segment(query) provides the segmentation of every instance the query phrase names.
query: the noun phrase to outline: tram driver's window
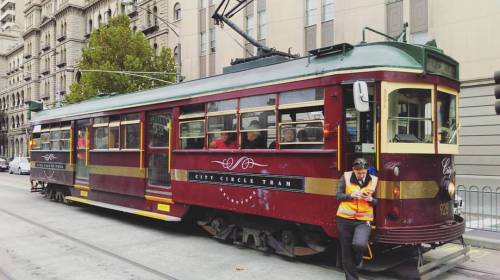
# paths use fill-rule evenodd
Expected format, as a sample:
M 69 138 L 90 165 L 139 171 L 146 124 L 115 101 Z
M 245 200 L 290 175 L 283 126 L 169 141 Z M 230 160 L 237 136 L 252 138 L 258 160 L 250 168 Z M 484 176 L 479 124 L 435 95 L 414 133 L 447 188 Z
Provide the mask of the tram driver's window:
M 457 123 L 457 110 L 456 95 L 450 94 L 441 91 L 437 91 L 437 113 L 438 127 L 437 136 L 439 143 L 446 144 L 457 144 Z
M 269 94 L 271 95 L 255 96 L 240 99 L 240 141 L 242 149 L 262 149 L 273 148 L 275 147 L 276 133 L 276 116 L 275 112 L 276 94 Z
M 180 130 L 180 141 L 182 149 L 203 149 L 205 145 L 205 104 L 195 104 L 181 107 L 180 124 L 179 122 Z
M 280 149 L 322 149 L 324 145 L 323 132 L 324 113 L 323 102 L 323 88 L 309 89 L 284 93 L 280 94 L 280 105 L 279 109 L 280 116 L 279 131 Z
M 133 114 L 123 115 L 121 121 L 121 145 L 122 149 L 139 149 L 140 141 L 140 121 L 138 112 Z
M 388 141 L 395 143 L 432 143 L 433 135 L 431 89 L 402 88 L 394 91 L 389 94 L 388 131 Z
M 234 149 L 238 148 L 237 135 L 237 119 L 236 115 L 237 99 L 227 100 L 207 103 L 208 138 L 209 148 L 214 149 Z

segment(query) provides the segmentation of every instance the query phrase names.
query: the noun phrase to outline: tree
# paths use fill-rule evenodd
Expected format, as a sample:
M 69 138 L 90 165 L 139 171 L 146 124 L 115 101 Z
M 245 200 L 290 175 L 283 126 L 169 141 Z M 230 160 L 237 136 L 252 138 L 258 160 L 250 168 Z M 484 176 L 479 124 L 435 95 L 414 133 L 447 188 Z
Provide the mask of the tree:
M 175 62 L 171 50 L 163 48 L 157 57 L 141 32 L 135 32 L 130 29 L 130 19 L 125 15 L 120 15 L 110 19 L 109 23 L 92 32 L 87 47 L 82 50 L 82 56 L 77 68 L 84 70 L 127 71 L 158 72 L 166 72 L 159 74 L 140 74 L 142 75 L 172 82 L 175 82 Z M 68 103 L 74 103 L 89 99 L 100 93 L 115 93 L 120 94 L 170 84 L 145 78 L 115 73 L 93 72 L 82 71 L 81 79 L 70 86 L 70 92 L 64 100 Z

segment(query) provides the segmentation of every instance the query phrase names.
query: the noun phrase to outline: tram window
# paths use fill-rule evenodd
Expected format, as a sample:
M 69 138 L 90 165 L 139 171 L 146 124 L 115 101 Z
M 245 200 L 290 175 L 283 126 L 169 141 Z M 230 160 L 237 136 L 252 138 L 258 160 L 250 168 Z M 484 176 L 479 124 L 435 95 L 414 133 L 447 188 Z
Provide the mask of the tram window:
M 419 89 L 403 88 L 394 91 L 389 94 L 389 101 L 388 134 L 389 142 L 412 143 L 432 143 L 433 135 L 432 118 L 431 89 Z
M 266 95 L 262 95 L 243 98 L 240 99 L 240 109 L 252 108 L 259 107 L 274 106 L 276 103 L 276 94 L 270 94 Z
M 308 102 L 323 101 L 324 89 L 322 88 L 313 88 L 309 89 L 306 89 L 281 93 L 280 96 L 280 106 L 283 105 L 287 104 L 300 103 Z
M 60 149 L 63 150 L 69 150 L 70 148 L 69 141 L 70 143 L 70 132 L 69 127 L 65 127 L 61 129 L 60 134 Z
M 33 133 L 30 145 L 31 145 L 30 149 L 33 150 L 39 150 L 41 147 L 41 134 L 39 133 Z
M 181 116 L 183 116 L 195 114 L 204 114 L 205 112 L 205 104 L 195 104 L 191 105 L 181 106 Z
M 201 120 L 192 120 L 180 122 L 180 131 L 181 149 L 203 149 L 205 140 L 205 120 L 203 119 Z
M 457 144 L 457 129 L 456 100 L 456 96 L 454 95 L 438 91 L 437 96 L 437 111 L 438 131 L 437 133 L 438 141 L 443 144 Z
M 170 119 L 170 115 L 166 112 L 156 112 L 148 115 L 148 127 L 149 147 L 168 147 L 169 139 L 169 134 L 168 127 Z
M 139 114 L 130 114 L 128 115 L 122 116 L 121 129 L 121 147 L 124 149 L 139 149 L 140 139 L 140 127 Z
M 50 134 L 50 149 L 53 150 L 60 150 L 60 146 L 61 132 L 58 127 L 56 128 L 51 129 Z
M 280 149 L 319 149 L 323 148 L 324 141 L 323 136 L 323 127 L 324 115 L 322 106 L 313 106 L 315 107 L 296 108 L 280 110 L 280 117 L 281 121 L 279 125 L 280 131 Z
M 232 110 L 236 110 L 237 108 L 237 99 L 233 99 L 231 100 L 227 100 L 212 102 L 208 103 L 207 107 L 207 111 L 210 112 L 219 112 Z
M 107 117 L 97 117 L 99 118 L 94 118 L 94 125 L 97 124 L 108 124 L 109 122 L 109 118 Z
M 46 130 L 42 129 L 41 134 L 40 140 L 41 142 L 41 150 L 50 150 L 50 132 L 47 128 Z
M 105 127 L 95 127 L 94 130 L 94 149 L 108 149 L 108 126 L 103 126 Z
M 227 114 L 229 115 L 209 116 L 208 119 L 208 137 L 209 147 L 215 149 L 235 149 L 238 147 L 237 140 L 236 129 L 237 121 L 236 114 Z
M 149 156 L 148 175 L 148 183 L 153 185 L 168 186 L 170 185 L 170 177 L 166 171 L 168 168 L 168 154 L 152 154 Z
M 276 118 L 274 110 L 270 111 L 252 112 L 244 112 L 240 114 L 241 121 L 240 132 L 240 141 L 242 149 L 261 149 L 272 148 L 276 145 L 271 144 L 275 143 L 276 135 Z

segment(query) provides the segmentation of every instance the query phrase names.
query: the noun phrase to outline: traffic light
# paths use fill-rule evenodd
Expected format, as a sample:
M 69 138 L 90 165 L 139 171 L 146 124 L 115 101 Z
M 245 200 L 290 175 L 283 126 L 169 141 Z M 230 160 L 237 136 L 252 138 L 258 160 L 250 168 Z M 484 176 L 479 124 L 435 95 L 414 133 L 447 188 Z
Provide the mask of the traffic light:
M 494 74 L 495 88 L 495 95 L 496 99 L 495 106 L 495 110 L 497 115 L 500 115 L 500 71 L 496 71 Z

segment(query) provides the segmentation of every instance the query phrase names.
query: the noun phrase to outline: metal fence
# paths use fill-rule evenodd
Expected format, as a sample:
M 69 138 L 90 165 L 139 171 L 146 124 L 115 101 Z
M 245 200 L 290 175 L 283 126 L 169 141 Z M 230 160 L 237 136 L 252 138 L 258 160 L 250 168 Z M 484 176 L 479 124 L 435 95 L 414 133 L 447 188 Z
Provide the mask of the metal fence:
M 492 187 L 486 186 L 482 187 L 474 186 L 468 186 L 458 185 L 456 193 L 455 211 L 463 217 L 465 218 L 467 228 L 499 232 L 500 230 L 500 212 L 499 208 L 500 204 L 500 187 Z

